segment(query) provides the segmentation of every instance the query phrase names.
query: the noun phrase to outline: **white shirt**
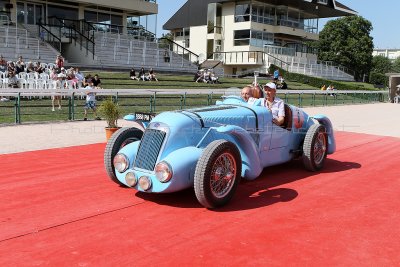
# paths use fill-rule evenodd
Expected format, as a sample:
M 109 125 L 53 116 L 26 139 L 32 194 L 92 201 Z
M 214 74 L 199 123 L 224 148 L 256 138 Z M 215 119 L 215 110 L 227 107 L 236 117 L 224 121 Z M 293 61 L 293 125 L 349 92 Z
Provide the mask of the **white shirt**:
M 88 92 L 86 96 L 86 100 L 87 102 L 92 101 L 94 101 L 92 102 L 96 101 L 95 97 L 95 93 L 93 92 Z M 85 89 L 89 90 L 93 90 L 94 88 L 90 86 L 86 86 Z
M 284 101 L 277 97 L 275 97 L 274 101 L 273 101 L 271 106 L 269 108 L 268 105 L 267 101 L 264 97 L 264 99 L 261 103 L 261 106 L 264 106 L 271 110 L 271 111 L 273 118 L 273 119 L 277 119 L 282 116 L 284 117 L 285 116 L 284 105 Z

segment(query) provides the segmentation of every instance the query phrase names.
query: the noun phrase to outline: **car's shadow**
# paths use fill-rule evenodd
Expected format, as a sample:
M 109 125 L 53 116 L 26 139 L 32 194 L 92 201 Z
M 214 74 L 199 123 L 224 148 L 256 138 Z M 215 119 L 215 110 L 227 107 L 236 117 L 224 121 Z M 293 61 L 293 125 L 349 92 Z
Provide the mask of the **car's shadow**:
M 353 169 L 357 169 L 361 167 L 360 163 L 350 162 L 343 162 L 331 159 L 326 159 L 324 168 L 319 172 L 310 172 L 305 170 L 300 160 L 296 160 L 283 164 L 266 168 L 257 179 L 252 181 L 242 180 L 231 202 L 225 206 L 214 210 L 220 212 L 251 209 L 268 206 L 280 202 L 287 202 L 293 200 L 298 196 L 298 192 L 290 188 L 290 183 L 324 173 L 333 173 L 347 171 Z M 151 194 L 140 192 L 136 192 L 136 196 L 145 200 L 155 202 L 161 205 L 166 205 L 183 208 L 190 208 L 203 207 L 197 200 L 193 188 L 182 191 L 165 194 Z

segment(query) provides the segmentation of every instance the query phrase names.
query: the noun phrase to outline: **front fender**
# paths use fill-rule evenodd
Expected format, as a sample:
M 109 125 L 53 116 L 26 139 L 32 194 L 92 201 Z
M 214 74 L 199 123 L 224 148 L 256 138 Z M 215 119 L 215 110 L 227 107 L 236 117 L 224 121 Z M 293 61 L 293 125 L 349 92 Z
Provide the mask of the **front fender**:
M 333 154 L 336 150 L 336 143 L 334 135 L 333 127 L 331 122 L 329 118 L 324 115 L 317 115 L 312 117 L 319 122 L 321 124 L 325 126 L 328 136 L 328 154 Z
M 262 168 L 260 160 L 259 153 L 257 146 L 255 142 L 251 136 L 247 131 L 240 127 L 232 125 L 223 126 L 216 128 L 217 132 L 225 134 L 231 136 L 234 140 L 240 152 L 242 160 L 242 177 L 246 179 L 252 180 L 258 177 L 261 173 L 263 168 Z
M 173 175 L 171 181 L 169 182 L 168 189 L 165 189 L 164 192 L 172 191 L 170 192 L 176 191 L 190 187 L 192 187 L 194 183 L 194 175 L 197 163 L 203 151 L 203 149 L 195 147 L 183 147 L 185 148 L 178 149 L 172 152 L 161 160 L 169 163 L 173 171 Z

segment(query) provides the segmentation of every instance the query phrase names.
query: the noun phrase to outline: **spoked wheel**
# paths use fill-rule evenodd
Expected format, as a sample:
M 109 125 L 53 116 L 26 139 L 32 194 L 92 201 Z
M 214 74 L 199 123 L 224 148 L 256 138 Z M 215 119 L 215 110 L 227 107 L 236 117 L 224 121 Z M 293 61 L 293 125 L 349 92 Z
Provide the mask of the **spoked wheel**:
M 124 127 L 115 132 L 111 137 L 108 142 L 105 149 L 104 158 L 104 163 L 106 171 L 110 179 L 119 185 L 124 186 L 117 178 L 115 172 L 113 161 L 114 157 L 118 152 L 121 149 L 125 146 L 135 141 L 141 140 L 143 133 L 144 132 L 136 128 Z
M 204 206 L 208 208 L 214 208 L 225 205 L 233 196 L 241 178 L 241 161 L 240 152 L 234 144 L 225 140 L 216 140 L 208 145 L 203 152 L 196 166 L 194 181 L 194 187 L 197 199 Z
M 327 155 L 327 148 L 328 142 L 327 137 L 326 130 L 324 126 L 319 124 L 314 124 L 307 131 L 303 145 L 303 163 L 306 169 L 312 171 L 316 171 L 320 170 L 323 166 Z

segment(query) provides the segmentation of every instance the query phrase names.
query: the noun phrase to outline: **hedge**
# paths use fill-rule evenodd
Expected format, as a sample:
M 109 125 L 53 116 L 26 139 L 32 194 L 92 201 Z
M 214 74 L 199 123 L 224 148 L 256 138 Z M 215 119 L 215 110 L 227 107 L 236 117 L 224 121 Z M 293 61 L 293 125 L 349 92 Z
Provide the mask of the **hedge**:
M 323 84 L 324 86 L 325 84 L 327 88 L 330 84 L 333 84 L 337 90 L 366 90 L 366 88 L 362 85 L 355 85 L 357 84 L 352 85 L 338 81 L 334 81 L 316 77 L 313 77 L 301 74 L 288 72 L 285 70 L 273 64 L 271 64 L 269 68 L 269 73 L 273 73 L 276 69 L 278 69 L 280 73 L 286 80 L 295 81 L 305 84 L 309 84 L 314 87 L 321 88 Z

